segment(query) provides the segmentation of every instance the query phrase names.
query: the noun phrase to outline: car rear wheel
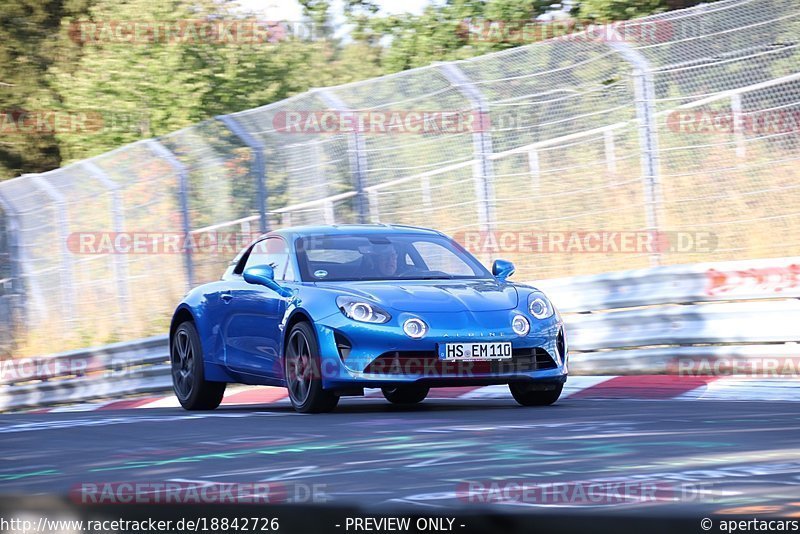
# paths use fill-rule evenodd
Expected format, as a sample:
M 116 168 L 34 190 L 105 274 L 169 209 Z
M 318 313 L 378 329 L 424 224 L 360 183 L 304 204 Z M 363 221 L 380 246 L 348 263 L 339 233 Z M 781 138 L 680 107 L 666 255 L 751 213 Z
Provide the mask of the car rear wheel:
M 187 410 L 211 410 L 217 408 L 222 400 L 226 386 L 225 382 L 212 382 L 204 380 L 203 354 L 198 333 L 193 323 L 188 321 L 180 324 L 173 336 L 171 350 L 171 371 L 174 391 L 182 407 Z
M 284 372 L 290 400 L 295 410 L 302 413 L 319 413 L 332 411 L 338 404 L 339 396 L 322 388 L 321 370 L 318 345 L 311 325 L 306 322 L 299 322 L 290 331 L 286 349 Z
M 391 388 L 382 388 L 382 392 L 385 398 L 390 402 L 394 404 L 415 404 L 424 400 L 428 395 L 430 388 L 421 386 L 410 385 L 408 386 L 399 386 Z
M 522 383 L 510 383 L 509 388 L 514 399 L 522 406 L 543 406 L 550 405 L 556 402 L 562 393 L 563 384 L 553 384 L 551 389 L 530 389 L 530 384 Z

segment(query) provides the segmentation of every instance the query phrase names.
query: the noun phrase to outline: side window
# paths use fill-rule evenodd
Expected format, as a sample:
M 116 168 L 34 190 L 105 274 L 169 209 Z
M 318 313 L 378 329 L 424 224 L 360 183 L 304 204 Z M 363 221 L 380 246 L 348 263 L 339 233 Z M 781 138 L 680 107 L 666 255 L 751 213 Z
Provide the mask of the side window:
M 410 268 L 415 267 L 414 261 L 410 255 L 406 252 L 404 252 L 401 257 L 398 258 L 398 267 L 402 266 L 406 268 Z
M 273 267 L 275 274 L 275 280 L 292 280 L 294 276 L 292 268 L 286 268 L 290 265 L 289 258 L 289 250 L 284 240 L 277 237 L 272 237 L 262 240 L 255 244 L 251 250 L 244 267 L 246 269 L 253 266 L 262 265 L 269 265 Z M 287 279 L 287 270 L 289 276 Z
M 286 258 L 287 256 L 286 269 L 285 274 L 283 280 L 288 281 L 296 281 L 297 279 L 293 262 L 291 256 L 287 253 Z

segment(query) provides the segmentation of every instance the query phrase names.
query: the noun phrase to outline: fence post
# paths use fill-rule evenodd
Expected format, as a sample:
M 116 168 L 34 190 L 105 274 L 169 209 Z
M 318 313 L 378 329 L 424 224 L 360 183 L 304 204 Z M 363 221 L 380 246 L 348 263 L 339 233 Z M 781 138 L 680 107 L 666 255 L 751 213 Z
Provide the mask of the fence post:
M 268 192 L 266 182 L 266 169 L 264 155 L 265 146 L 261 141 L 248 132 L 230 115 L 221 115 L 216 117 L 236 136 L 246 145 L 250 148 L 253 156 L 251 164 L 251 172 L 257 183 L 258 195 L 259 223 L 259 229 L 261 233 L 269 232 L 270 226 L 267 215 L 268 203 Z
M 124 211 L 123 202 L 120 193 L 120 186 L 115 182 L 97 165 L 92 160 L 87 160 L 82 164 L 89 172 L 94 177 L 110 191 L 111 199 L 112 231 L 118 235 L 124 231 Z M 117 289 L 120 299 L 120 310 L 123 315 L 126 315 L 130 309 L 130 295 L 128 281 L 128 268 L 126 254 L 113 254 L 114 275 L 116 279 Z
M 190 289 L 195 285 L 195 279 L 193 257 L 193 252 L 190 239 L 191 229 L 188 200 L 188 193 L 189 191 L 187 167 L 180 162 L 177 157 L 156 139 L 148 139 L 145 142 L 152 152 L 157 156 L 167 161 L 170 166 L 174 169 L 178 176 L 179 182 L 179 187 L 180 207 L 182 215 L 182 222 L 184 238 L 184 259 L 187 278 L 187 284 Z
M 376 223 L 380 223 L 380 200 L 378 196 L 378 191 L 371 188 L 367 190 L 368 195 L 369 209 L 370 218 L 371 222 Z
M 59 191 L 39 174 L 26 175 L 32 182 L 52 200 L 56 214 L 56 231 L 60 242 L 59 245 L 63 288 L 62 295 L 64 299 L 62 306 L 64 316 L 69 323 L 75 320 L 75 291 L 72 255 L 69 250 L 68 243 L 69 218 L 65 200 Z
M 348 141 L 350 156 L 350 168 L 354 178 L 354 185 L 357 193 L 356 198 L 357 222 L 363 224 L 367 222 L 367 204 L 364 197 L 364 190 L 367 180 L 366 176 L 368 167 L 368 162 L 366 154 L 366 144 L 361 132 L 355 131 L 348 136 Z M 338 96 L 326 89 L 316 89 L 315 91 L 320 97 L 331 109 L 342 112 L 347 112 L 352 111 Z
M 604 153 L 606 161 L 606 167 L 608 172 L 613 176 L 615 176 L 617 171 L 615 141 L 613 130 L 608 129 L 603 132 L 604 138 Z
M 735 152 L 737 157 L 742 159 L 746 157 L 746 138 L 744 132 L 744 120 L 742 102 L 742 95 L 739 93 L 735 93 L 731 95 L 731 104 L 733 131 L 736 147 Z
M 20 243 L 18 214 L 8 199 L 3 196 L 0 190 L 0 204 L 7 222 L 6 228 L 10 270 L 11 299 L 8 308 L 10 315 L 6 323 L 8 325 L 12 351 L 16 346 L 16 339 L 14 334 L 26 323 L 26 309 L 25 296 L 22 279 L 21 247 Z
M 534 147 L 528 151 L 528 164 L 531 180 L 532 189 L 535 194 L 539 192 L 541 177 L 540 161 L 538 152 Z
M 467 98 L 471 104 L 473 111 L 477 113 L 477 122 L 479 126 L 472 134 L 473 142 L 473 152 L 476 163 L 473 169 L 473 174 L 478 200 L 478 221 L 482 231 L 490 231 L 495 222 L 493 181 L 494 177 L 493 163 L 490 157 L 493 152 L 489 115 L 489 106 L 483 95 L 466 75 L 453 63 L 440 63 L 439 66 L 443 74 L 460 93 Z
M 633 66 L 634 92 L 637 118 L 639 125 L 639 137 L 641 153 L 641 165 L 644 183 L 646 218 L 647 229 L 654 234 L 659 231 L 660 223 L 660 214 L 662 201 L 660 187 L 660 178 L 657 128 L 655 102 L 655 89 L 652 74 L 652 68 L 644 55 L 623 40 L 615 41 L 611 40 L 608 45 L 614 50 L 620 54 L 622 58 Z M 660 253 L 655 249 L 650 255 L 651 265 L 656 266 L 660 264 Z
M 318 164 L 314 166 L 314 180 L 313 185 L 314 189 L 319 188 L 321 192 L 325 197 L 329 196 L 330 186 L 327 180 L 325 169 L 321 168 L 320 163 L 325 160 L 324 154 L 324 149 L 320 148 L 321 143 L 319 140 L 315 140 L 312 145 L 314 162 Z M 324 206 L 325 210 L 323 214 L 325 218 L 326 224 L 335 224 L 335 206 L 333 202 L 326 202 Z M 300 152 L 295 150 L 295 153 Z

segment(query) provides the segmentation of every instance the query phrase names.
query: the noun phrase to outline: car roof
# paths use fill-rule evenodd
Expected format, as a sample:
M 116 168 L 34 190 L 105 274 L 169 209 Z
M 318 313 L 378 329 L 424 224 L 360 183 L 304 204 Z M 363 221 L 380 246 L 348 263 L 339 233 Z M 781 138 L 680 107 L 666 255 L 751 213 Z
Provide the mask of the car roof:
M 315 235 L 338 235 L 361 234 L 392 234 L 390 233 L 403 234 L 442 235 L 441 232 L 426 228 L 406 225 L 386 224 L 343 224 L 339 225 L 318 225 L 300 226 L 285 228 L 269 232 L 269 235 L 279 235 L 289 238 L 294 238 Z

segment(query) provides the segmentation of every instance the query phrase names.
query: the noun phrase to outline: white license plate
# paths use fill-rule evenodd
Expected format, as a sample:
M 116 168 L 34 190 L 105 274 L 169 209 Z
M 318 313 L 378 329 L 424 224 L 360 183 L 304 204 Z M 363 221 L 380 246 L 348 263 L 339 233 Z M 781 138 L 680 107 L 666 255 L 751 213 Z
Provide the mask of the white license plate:
M 495 342 L 491 343 L 453 343 L 441 344 L 438 346 L 439 360 L 504 360 L 512 358 L 512 344 L 509 342 Z

